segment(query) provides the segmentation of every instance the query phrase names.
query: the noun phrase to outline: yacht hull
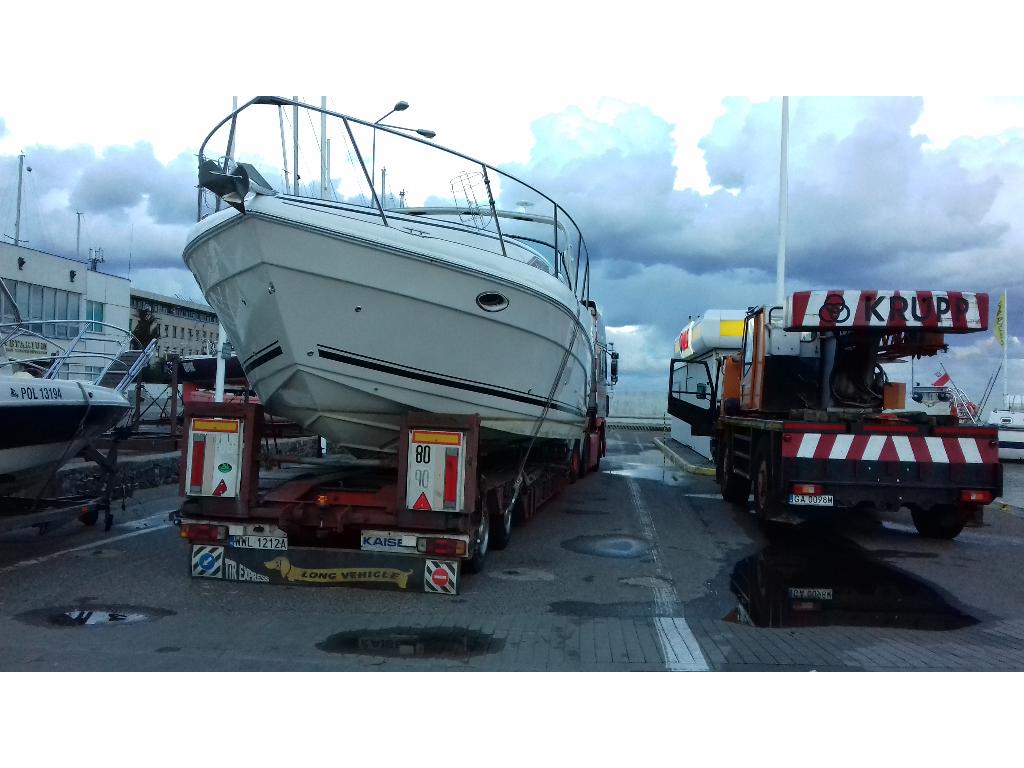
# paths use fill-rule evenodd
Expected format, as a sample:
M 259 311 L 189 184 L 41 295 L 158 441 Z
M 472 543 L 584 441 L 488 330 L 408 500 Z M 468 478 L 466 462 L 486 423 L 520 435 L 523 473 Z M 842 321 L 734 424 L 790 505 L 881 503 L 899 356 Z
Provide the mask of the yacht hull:
M 130 410 L 130 404 L 123 396 L 108 388 L 65 380 L 50 380 L 12 376 L 0 376 L 0 452 L 0 495 L 33 495 L 41 489 L 59 466 L 74 458 L 86 445 L 118 422 Z
M 481 415 L 484 441 L 513 441 L 521 439 L 572 439 L 580 437 L 586 420 L 586 393 L 593 359 L 584 323 L 586 312 L 569 289 L 549 274 L 521 262 L 483 251 L 469 243 L 426 235 L 423 222 L 416 232 L 345 216 L 332 209 L 279 198 L 259 197 L 245 214 L 225 210 L 196 224 L 183 255 L 186 263 L 221 320 L 251 383 L 269 412 L 290 419 L 337 444 L 376 451 L 395 451 L 401 417 L 410 411 Z M 477 298 L 494 293 L 505 303 L 498 311 Z

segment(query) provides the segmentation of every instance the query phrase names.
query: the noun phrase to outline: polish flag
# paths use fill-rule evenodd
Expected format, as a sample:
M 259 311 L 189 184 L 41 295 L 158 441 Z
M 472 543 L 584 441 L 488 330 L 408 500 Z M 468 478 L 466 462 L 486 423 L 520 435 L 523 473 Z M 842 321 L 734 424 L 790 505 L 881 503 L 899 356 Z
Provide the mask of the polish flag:
M 947 372 L 942 372 L 940 376 L 935 381 L 932 386 L 937 387 L 942 387 L 947 385 L 950 381 L 950 377 Z

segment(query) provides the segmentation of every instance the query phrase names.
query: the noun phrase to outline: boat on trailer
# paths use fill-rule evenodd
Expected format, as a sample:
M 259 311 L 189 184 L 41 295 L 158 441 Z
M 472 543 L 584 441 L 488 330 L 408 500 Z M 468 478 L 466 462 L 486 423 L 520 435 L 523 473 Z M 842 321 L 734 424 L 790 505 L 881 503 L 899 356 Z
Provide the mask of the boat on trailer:
M 200 219 L 189 234 L 182 258 L 221 320 L 248 379 L 269 412 L 289 419 L 339 445 L 381 452 L 396 451 L 402 417 L 411 412 L 481 415 L 483 445 L 539 439 L 578 440 L 590 413 L 605 411 L 607 397 L 587 395 L 592 378 L 604 379 L 606 341 L 592 338 L 597 309 L 590 297 L 588 250 L 576 223 L 554 200 L 522 181 L 488 164 L 393 129 L 289 99 L 258 97 L 234 111 L 209 134 L 200 149 Z M 356 176 L 369 195 L 312 197 L 275 190 L 265 179 L 280 170 L 245 162 L 233 143 L 246 114 L 261 108 L 282 110 L 311 111 L 337 122 Z M 413 151 L 442 155 L 454 172 L 442 181 L 452 191 L 452 205 L 439 205 L 441 186 L 425 179 L 424 205 L 385 207 L 364 160 L 368 131 L 386 133 L 392 142 L 409 142 Z M 212 137 L 228 128 L 226 157 L 212 160 L 206 153 Z M 204 196 L 213 194 L 215 211 L 204 211 Z M 388 176 L 401 177 L 393 165 Z
M 88 445 L 127 416 L 132 406 L 124 394 L 154 354 L 156 341 L 152 341 L 145 349 L 133 349 L 133 338 L 128 331 L 97 321 L 75 320 L 48 321 L 48 325 L 68 325 L 71 341 L 61 342 L 44 336 L 35 328 L 40 324 L 23 322 L 19 314 L 18 322 L 0 324 L 0 491 L 0 497 L 34 497 L 43 489 L 59 467 L 77 456 Z M 37 357 L 8 358 L 2 351 L 6 343 L 18 339 L 39 343 L 54 352 Z M 107 326 L 107 351 L 86 350 L 86 345 L 97 326 Z M 15 307 L 15 301 L 0 278 L 0 287 Z M 101 369 L 98 375 L 87 375 L 94 366 Z

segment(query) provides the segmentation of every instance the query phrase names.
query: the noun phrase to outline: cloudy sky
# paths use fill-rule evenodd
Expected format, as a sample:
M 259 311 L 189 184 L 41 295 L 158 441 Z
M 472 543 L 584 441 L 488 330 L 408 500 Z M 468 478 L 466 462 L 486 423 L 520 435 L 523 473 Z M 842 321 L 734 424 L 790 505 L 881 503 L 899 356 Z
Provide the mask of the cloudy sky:
M 75 73 L 35 73 L 0 102 L 0 234 L 13 235 L 18 152 L 28 156 L 21 231 L 31 247 L 74 257 L 76 211 L 84 212 L 82 248 L 103 247 L 108 271 L 127 275 L 141 288 L 200 299 L 198 288 L 179 257 L 195 213 L 195 153 L 206 131 L 229 111 L 232 93 L 246 100 L 257 91 L 327 93 L 331 108 L 374 121 L 400 98 L 412 104 L 399 124 L 434 129 L 439 142 L 508 170 L 547 192 L 573 214 L 591 246 L 593 289 L 623 357 L 622 388 L 661 390 L 673 339 L 690 315 L 773 300 L 779 183 L 780 97 L 772 93 L 887 93 L 883 96 L 791 96 L 787 290 L 829 287 L 1009 291 L 1012 390 L 1024 394 L 1020 337 L 1024 335 L 1024 221 L 1024 97 L 975 95 L 977 91 L 1013 93 L 1013 86 L 976 88 L 979 54 L 997 47 L 1002 30 L 990 30 L 983 20 L 951 18 L 927 49 L 907 50 L 900 18 L 876 25 L 883 6 L 866 3 L 858 19 L 815 17 L 772 39 L 765 9 L 747 6 L 741 25 L 727 12 L 667 12 L 656 4 L 605 5 L 593 2 L 582 26 L 578 8 L 541 14 L 544 5 L 525 1 L 506 17 L 445 18 L 410 10 L 405 24 L 384 29 L 363 15 L 354 27 L 375 31 L 310 53 L 306 44 L 289 64 L 285 39 L 259 49 L 232 25 L 199 47 L 188 15 L 154 18 L 164 32 L 157 41 L 128 34 L 85 49 L 72 33 L 51 43 Z M 962 340 L 943 360 L 959 383 L 976 396 L 1002 357 L 990 334 Z M 984 46 L 966 49 L 974 26 L 985 30 Z M 938 365 L 926 359 L 916 377 L 927 379 Z M 261 71 L 233 77 L 253 61 Z M 88 16 L 70 5 L 71 23 Z M 872 63 L 850 61 L 871 49 Z M 849 34 L 840 41 L 833 36 L 838 24 Z M 161 58 L 176 67 L 157 71 Z

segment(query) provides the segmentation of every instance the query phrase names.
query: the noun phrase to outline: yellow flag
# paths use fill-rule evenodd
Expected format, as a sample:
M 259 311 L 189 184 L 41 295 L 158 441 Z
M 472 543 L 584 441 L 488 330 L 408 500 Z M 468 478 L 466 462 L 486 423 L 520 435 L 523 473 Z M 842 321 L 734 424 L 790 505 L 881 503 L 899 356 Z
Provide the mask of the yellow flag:
M 1006 328 L 1006 316 L 1005 307 L 1006 293 L 1005 289 L 999 300 L 995 318 L 994 330 L 996 339 L 1001 346 L 1005 346 Z

